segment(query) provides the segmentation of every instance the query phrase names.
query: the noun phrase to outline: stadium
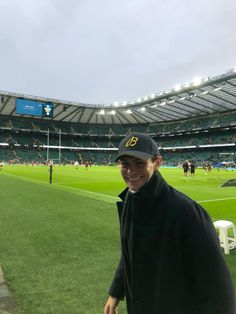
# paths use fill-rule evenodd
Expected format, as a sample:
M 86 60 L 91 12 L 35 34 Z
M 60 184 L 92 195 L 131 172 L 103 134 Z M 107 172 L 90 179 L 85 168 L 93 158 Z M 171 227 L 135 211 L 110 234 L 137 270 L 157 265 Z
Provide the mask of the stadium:
M 83 164 L 86 160 L 91 163 L 108 165 L 113 163 L 118 144 L 121 138 L 130 131 L 137 131 L 148 133 L 158 144 L 164 158 L 165 164 L 169 166 L 176 166 L 186 159 L 195 159 L 199 166 L 207 160 L 218 167 L 228 163 L 234 165 L 235 160 L 236 124 L 235 100 L 236 96 L 236 70 L 232 69 L 216 77 L 208 77 L 191 82 L 187 84 L 177 86 L 173 89 L 154 94 L 134 101 L 121 103 L 97 105 L 77 103 L 5 92 L 1 92 L 0 116 L 1 120 L 1 153 L 0 158 L 3 162 L 22 163 L 43 163 L 51 159 L 58 163 L 72 163 L 76 160 Z M 49 112 L 44 111 L 49 107 Z
M 101 313 L 107 297 L 106 293 L 113 275 L 114 269 L 119 257 L 119 245 L 118 222 L 115 207 L 117 196 L 124 187 L 115 160 L 120 140 L 131 131 L 138 131 L 150 135 L 158 145 L 163 159 L 161 173 L 172 185 L 204 206 L 211 216 L 213 221 L 224 219 L 236 223 L 236 69 L 234 68 L 220 75 L 202 78 L 134 101 L 109 104 L 87 104 L 9 92 L 0 91 L 0 159 L 1 165 L 0 178 L 1 198 L 0 241 L 1 263 L 7 283 L 14 300 L 14 304 L 8 304 L 12 312 L 41 314 L 58 313 Z M 236 288 L 236 249 L 232 249 L 225 257 Z M 196 165 L 196 175 L 183 178 L 182 164 L 186 160 L 193 160 Z M 207 173 L 203 166 L 207 163 L 212 165 L 211 173 Z M 120 306 L 119 313 L 126 313 L 124 304 Z M 229 180 L 235 184 L 222 187 Z M 49 162 L 54 168 L 50 174 Z

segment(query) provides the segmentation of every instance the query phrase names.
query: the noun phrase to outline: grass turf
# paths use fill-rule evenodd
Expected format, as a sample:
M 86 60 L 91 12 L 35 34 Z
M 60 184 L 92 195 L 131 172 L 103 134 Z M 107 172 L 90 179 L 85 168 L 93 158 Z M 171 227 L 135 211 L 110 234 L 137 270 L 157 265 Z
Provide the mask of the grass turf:
M 70 166 L 55 166 L 53 170 L 53 184 L 48 184 L 49 176 L 48 167 L 38 166 L 17 166 L 6 166 L 0 174 L 0 188 L 1 192 L 0 213 L 0 261 L 11 290 L 19 306 L 19 311 L 26 314 L 72 313 L 85 314 L 93 314 L 102 313 L 107 297 L 107 291 L 119 257 L 119 231 L 115 202 L 119 193 L 125 186 L 121 178 L 117 167 L 92 167 L 87 170 L 81 166 L 78 170 Z M 169 183 L 201 203 L 207 210 L 214 220 L 219 219 L 232 220 L 236 225 L 236 187 L 223 188 L 219 186 L 229 178 L 236 178 L 236 172 L 215 171 L 205 176 L 203 169 L 197 169 L 195 178 L 183 178 L 181 169 L 164 169 L 160 171 Z M 236 250 L 233 250 L 226 259 L 232 274 L 235 287 L 236 287 Z M 121 304 L 119 314 L 126 313 L 124 304 Z

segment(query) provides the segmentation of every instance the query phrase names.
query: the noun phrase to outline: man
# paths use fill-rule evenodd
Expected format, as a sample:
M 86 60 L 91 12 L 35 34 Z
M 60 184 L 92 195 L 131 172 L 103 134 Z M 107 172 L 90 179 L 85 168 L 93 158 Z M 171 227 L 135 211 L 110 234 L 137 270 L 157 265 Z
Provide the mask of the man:
M 183 171 L 184 173 L 184 177 L 187 177 L 187 175 L 189 168 L 189 161 L 187 160 L 185 160 L 182 165 Z
M 78 170 L 79 162 L 77 161 L 75 161 L 74 164 L 76 170 Z
M 104 310 L 105 314 L 115 314 L 119 303 L 125 296 L 128 314 L 235 314 L 235 297 L 231 278 L 219 245 L 219 241 L 210 217 L 203 208 L 194 201 L 167 184 L 158 171 L 161 161 L 157 145 L 150 137 L 145 134 L 135 132 L 128 135 L 120 143 L 117 159 L 120 164 L 121 174 L 128 187 L 120 195 L 122 202 L 118 202 L 118 208 L 120 221 L 121 243 L 121 258 L 109 291 L 109 297 Z
M 190 163 L 190 172 L 191 176 L 194 176 L 195 174 L 195 170 L 196 166 L 194 160 L 191 160 Z
M 84 162 L 85 168 L 87 170 L 88 170 L 89 162 L 87 161 Z

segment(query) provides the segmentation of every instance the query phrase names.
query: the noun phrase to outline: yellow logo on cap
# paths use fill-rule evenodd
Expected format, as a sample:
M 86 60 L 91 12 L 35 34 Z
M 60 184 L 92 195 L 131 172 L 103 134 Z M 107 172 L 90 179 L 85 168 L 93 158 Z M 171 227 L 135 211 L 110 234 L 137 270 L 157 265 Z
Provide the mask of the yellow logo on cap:
M 138 140 L 138 137 L 134 137 L 134 136 L 128 140 L 125 145 L 127 147 L 131 146 L 135 146 Z

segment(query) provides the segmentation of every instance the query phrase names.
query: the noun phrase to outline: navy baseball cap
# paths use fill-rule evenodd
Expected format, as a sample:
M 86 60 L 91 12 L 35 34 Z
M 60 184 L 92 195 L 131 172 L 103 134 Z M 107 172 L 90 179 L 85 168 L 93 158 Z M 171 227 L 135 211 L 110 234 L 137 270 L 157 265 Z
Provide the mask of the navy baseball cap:
M 133 132 L 129 134 L 120 142 L 120 143 L 117 157 L 115 161 L 117 161 L 123 156 L 130 156 L 145 160 L 148 159 L 153 158 L 151 157 L 160 155 L 159 152 L 158 147 L 156 143 L 151 137 L 146 134 L 137 132 Z

